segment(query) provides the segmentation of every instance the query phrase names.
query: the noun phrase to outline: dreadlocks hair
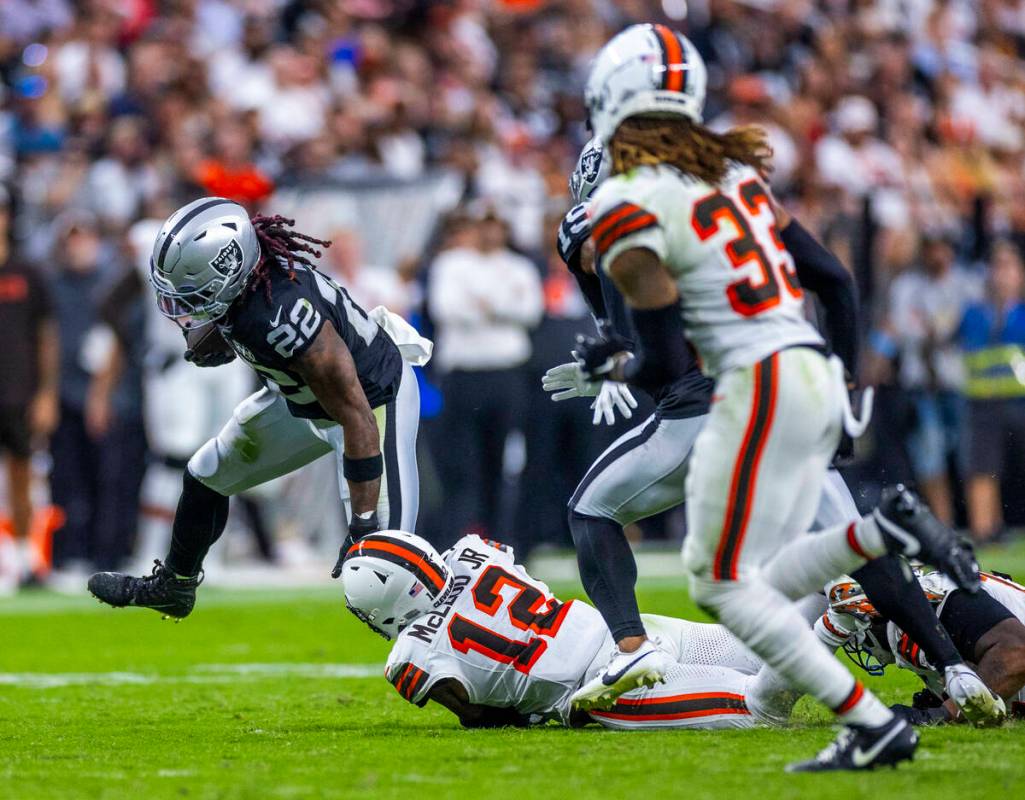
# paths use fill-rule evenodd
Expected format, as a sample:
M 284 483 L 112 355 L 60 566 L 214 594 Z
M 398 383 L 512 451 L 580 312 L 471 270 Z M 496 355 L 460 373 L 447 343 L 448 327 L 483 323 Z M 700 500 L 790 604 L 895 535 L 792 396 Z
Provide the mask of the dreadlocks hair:
M 290 279 L 294 281 L 296 264 L 301 264 L 316 270 L 315 264 L 302 253 L 307 253 L 318 259 L 322 254 L 318 247 L 328 248 L 332 243 L 292 230 L 295 221 L 279 215 L 267 216 L 256 214 L 251 219 L 261 250 L 261 256 L 253 271 L 253 279 L 250 284 L 251 292 L 262 286 L 268 302 L 272 302 L 271 291 L 270 270 L 275 267 L 286 268 Z
M 668 164 L 689 175 L 718 187 L 733 164 L 749 165 L 765 177 L 771 169 L 770 160 L 772 151 L 763 129 L 756 126 L 738 127 L 724 133 L 717 133 L 684 117 L 659 118 L 645 117 L 631 117 L 624 121 L 613 136 L 611 146 L 614 173 L 621 173 L 642 165 Z

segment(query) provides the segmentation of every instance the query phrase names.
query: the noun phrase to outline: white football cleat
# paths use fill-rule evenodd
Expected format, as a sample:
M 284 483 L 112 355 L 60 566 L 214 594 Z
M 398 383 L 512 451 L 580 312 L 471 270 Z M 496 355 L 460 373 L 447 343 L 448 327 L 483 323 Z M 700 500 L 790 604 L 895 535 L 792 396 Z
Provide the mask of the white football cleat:
M 607 665 L 593 678 L 578 689 L 571 697 L 571 707 L 575 710 L 585 711 L 610 708 L 622 694 L 640 687 L 650 687 L 664 680 L 666 674 L 675 662 L 651 640 L 645 640 L 637 650 L 625 654 L 617 648 Z
M 1003 699 L 997 695 L 987 686 L 976 672 L 963 663 L 946 668 L 944 675 L 947 693 L 967 720 L 977 727 L 995 726 L 1002 723 L 1006 717 L 1006 707 Z

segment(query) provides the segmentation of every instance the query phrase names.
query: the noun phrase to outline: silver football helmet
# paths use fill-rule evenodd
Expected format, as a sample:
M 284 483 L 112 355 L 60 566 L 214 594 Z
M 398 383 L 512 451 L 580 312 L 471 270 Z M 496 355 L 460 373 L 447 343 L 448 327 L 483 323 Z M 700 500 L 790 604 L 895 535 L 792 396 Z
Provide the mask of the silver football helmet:
M 241 205 L 223 198 L 205 197 L 188 204 L 171 215 L 163 225 L 156 239 L 150 262 L 150 280 L 156 292 L 159 309 L 165 316 L 190 325 L 203 324 L 217 319 L 225 314 L 233 301 L 241 294 L 260 259 L 260 245 L 248 213 Z
M 575 168 L 569 180 L 569 187 L 574 204 L 578 204 L 588 200 L 595 190 L 609 175 L 611 171 L 611 165 L 609 160 L 604 158 L 604 148 L 599 138 L 593 137 L 584 147 L 580 154 Z

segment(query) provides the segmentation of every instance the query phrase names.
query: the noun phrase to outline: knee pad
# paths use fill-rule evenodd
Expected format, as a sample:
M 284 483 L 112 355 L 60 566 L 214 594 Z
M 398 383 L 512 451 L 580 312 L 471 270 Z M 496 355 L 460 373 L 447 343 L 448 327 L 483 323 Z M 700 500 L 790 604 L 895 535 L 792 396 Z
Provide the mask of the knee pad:
M 199 479 L 207 478 L 213 476 L 216 472 L 219 461 L 215 439 L 209 440 L 195 452 L 188 462 L 186 472 Z

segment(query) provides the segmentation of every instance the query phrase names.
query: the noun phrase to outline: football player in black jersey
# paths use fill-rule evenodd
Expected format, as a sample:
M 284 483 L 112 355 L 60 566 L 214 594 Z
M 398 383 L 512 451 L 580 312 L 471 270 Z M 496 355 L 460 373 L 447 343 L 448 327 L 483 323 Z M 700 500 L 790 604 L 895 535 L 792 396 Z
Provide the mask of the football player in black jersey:
M 344 288 L 316 270 L 313 260 L 328 243 L 294 231 L 292 219 L 249 215 L 243 207 L 224 198 L 206 197 L 182 207 L 166 221 L 156 240 L 151 261 L 151 280 L 161 312 L 184 327 L 191 348 L 185 356 L 200 366 L 215 366 L 239 356 L 255 370 L 264 387 L 241 403 L 218 435 L 195 452 L 186 471 L 167 557 L 145 578 L 109 572 L 93 574 L 87 588 L 110 606 L 146 606 L 178 620 L 192 611 L 206 553 L 226 526 L 229 496 L 292 471 L 333 451 L 338 461 L 340 491 L 350 514 L 349 541 L 383 527 L 414 531 L 418 506 L 418 479 L 415 456 L 420 397 L 410 363 L 423 364 L 430 356 L 431 345 L 401 319 L 379 307 L 368 313 L 353 302 Z M 220 337 L 226 345 L 211 346 Z

